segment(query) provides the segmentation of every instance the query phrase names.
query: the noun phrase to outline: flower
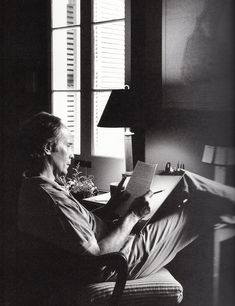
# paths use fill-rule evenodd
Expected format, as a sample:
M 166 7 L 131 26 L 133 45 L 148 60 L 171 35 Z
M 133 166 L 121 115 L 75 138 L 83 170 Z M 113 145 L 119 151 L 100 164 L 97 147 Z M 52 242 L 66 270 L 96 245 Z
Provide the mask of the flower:
M 79 171 L 80 164 L 78 162 L 78 164 L 74 169 L 73 167 L 74 172 L 71 178 L 67 178 L 63 177 L 61 179 L 62 183 L 66 189 L 67 190 L 71 192 L 72 194 L 76 195 L 80 198 L 86 198 L 92 196 L 94 196 L 98 194 L 98 189 L 95 185 L 93 181 L 94 177 L 93 175 L 87 175 L 89 176 L 82 175 L 82 171 Z

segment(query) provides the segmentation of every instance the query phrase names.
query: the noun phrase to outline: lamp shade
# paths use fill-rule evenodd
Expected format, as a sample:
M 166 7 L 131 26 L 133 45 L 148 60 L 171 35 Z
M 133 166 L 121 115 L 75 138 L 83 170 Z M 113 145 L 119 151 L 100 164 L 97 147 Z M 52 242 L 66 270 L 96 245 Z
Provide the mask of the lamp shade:
M 233 147 L 219 146 L 215 146 L 205 145 L 203 154 L 202 161 L 203 162 L 214 165 L 214 177 L 215 181 L 225 184 L 226 182 L 226 171 L 228 167 L 229 166 L 233 166 L 235 163 L 235 148 Z
M 100 119 L 98 123 L 98 127 L 137 127 L 141 125 L 142 121 L 141 115 L 139 110 L 138 103 L 137 95 L 133 91 L 129 89 L 124 89 L 120 90 L 112 90 L 111 94 L 104 110 Z
M 235 164 L 235 149 L 234 147 L 216 146 L 205 145 L 202 159 L 202 162 L 213 164 L 215 165 L 230 166 Z

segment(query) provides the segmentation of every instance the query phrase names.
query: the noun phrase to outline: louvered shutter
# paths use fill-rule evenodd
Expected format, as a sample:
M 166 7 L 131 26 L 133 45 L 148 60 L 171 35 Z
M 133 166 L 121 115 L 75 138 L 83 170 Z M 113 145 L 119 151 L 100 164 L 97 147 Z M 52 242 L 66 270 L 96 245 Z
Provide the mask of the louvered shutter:
M 123 129 L 98 128 L 97 124 L 110 94 L 112 89 L 117 89 L 124 88 L 125 82 L 125 5 L 125 1 L 123 0 L 110 1 L 106 0 L 93 0 L 93 23 L 92 27 L 93 39 L 93 119 L 93 154 L 102 156 L 119 157 L 119 158 L 124 156 L 124 148 Z
M 54 18 L 53 25 L 64 27 L 62 29 L 58 28 L 53 31 L 53 87 L 54 91 L 53 96 L 53 102 L 52 106 L 54 114 L 60 117 L 71 132 L 73 136 L 74 147 L 74 151 L 76 154 L 80 154 L 80 92 L 80 88 L 80 26 L 70 27 L 76 25 L 80 22 L 80 1 L 73 0 L 67 1 L 59 1 L 54 0 L 52 10 Z M 60 15 L 61 19 L 56 15 L 56 13 Z M 66 16 L 63 15 L 66 11 Z

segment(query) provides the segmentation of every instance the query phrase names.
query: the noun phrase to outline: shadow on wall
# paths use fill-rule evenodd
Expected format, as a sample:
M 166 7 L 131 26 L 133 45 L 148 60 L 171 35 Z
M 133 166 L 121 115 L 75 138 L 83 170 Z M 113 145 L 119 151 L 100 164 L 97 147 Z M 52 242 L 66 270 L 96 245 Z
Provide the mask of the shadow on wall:
M 234 1 L 229 0 L 223 1 L 220 0 L 180 1 L 165 0 L 164 14 L 163 39 L 163 95 L 164 107 L 177 107 L 183 109 L 226 110 L 234 110 L 234 80 L 235 76 L 234 65 Z

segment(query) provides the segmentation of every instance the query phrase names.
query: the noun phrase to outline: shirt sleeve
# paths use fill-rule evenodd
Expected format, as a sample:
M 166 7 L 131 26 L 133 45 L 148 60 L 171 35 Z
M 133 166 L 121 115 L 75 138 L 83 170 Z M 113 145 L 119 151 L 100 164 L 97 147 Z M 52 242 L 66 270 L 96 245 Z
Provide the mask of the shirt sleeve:
M 62 191 L 58 191 L 54 189 L 45 190 L 52 200 L 55 206 L 56 215 L 60 224 L 60 230 L 62 235 L 62 239 L 60 241 L 61 246 L 65 248 L 80 254 L 86 253 L 90 250 L 98 247 L 97 241 L 93 229 L 95 225 L 95 220 L 92 213 L 91 215 L 81 204 L 75 202 Z

